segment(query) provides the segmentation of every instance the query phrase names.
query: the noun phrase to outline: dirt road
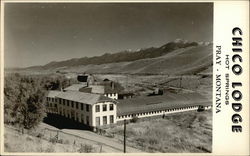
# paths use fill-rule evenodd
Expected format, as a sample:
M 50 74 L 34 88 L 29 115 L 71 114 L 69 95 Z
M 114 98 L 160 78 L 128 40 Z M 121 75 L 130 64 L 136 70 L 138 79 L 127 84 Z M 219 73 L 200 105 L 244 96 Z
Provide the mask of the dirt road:
M 60 135 L 65 139 L 70 140 L 75 137 L 82 138 L 78 140 L 80 140 L 83 142 L 88 142 L 89 144 L 98 145 L 100 148 L 101 152 L 105 152 L 110 153 L 114 152 L 123 153 L 124 149 L 123 147 L 123 143 L 117 140 L 103 136 L 97 134 L 93 132 L 86 130 L 67 129 L 62 129 L 60 130 L 54 127 L 44 123 L 43 122 L 40 126 L 41 129 L 47 129 L 55 131 L 59 130 L 61 134 L 58 135 Z M 129 153 L 134 153 L 143 152 L 143 151 L 136 149 L 132 147 L 126 146 L 126 152 Z M 63 132 L 63 137 L 62 135 Z
M 60 131 L 72 134 L 77 135 L 81 137 L 85 138 L 89 140 L 91 140 L 101 145 L 102 145 L 102 150 L 105 152 L 123 152 L 123 144 L 119 142 L 112 139 L 108 138 L 104 136 L 99 135 L 92 132 L 83 130 L 78 130 L 64 129 Z M 134 153 L 143 152 L 139 150 L 131 147 L 126 146 L 126 152 L 129 153 Z

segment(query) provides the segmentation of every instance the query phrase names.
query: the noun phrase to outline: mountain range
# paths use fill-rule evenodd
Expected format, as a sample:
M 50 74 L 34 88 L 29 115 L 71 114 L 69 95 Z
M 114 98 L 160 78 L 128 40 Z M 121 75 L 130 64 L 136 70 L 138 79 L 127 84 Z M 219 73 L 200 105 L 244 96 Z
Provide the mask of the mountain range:
M 63 61 L 55 62 L 51 62 L 43 66 L 35 66 L 23 69 L 27 71 L 31 71 L 60 72 L 92 73 L 98 73 L 121 74 L 171 74 L 195 74 L 206 70 L 210 70 L 213 62 L 213 58 L 212 56 L 213 52 L 212 48 L 212 44 L 208 42 L 204 43 L 190 42 L 178 39 L 159 47 L 153 47 L 142 49 L 135 51 L 130 51 L 126 50 L 124 51 L 111 54 L 110 53 L 106 53 L 100 56 L 88 57 L 76 58 Z

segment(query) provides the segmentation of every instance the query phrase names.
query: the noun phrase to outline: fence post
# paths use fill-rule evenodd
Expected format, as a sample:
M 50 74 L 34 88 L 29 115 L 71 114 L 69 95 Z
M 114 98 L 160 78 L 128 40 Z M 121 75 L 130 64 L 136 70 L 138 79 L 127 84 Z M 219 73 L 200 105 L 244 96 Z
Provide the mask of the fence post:
M 102 153 L 102 144 L 100 148 L 100 153 Z
M 126 153 L 126 119 L 124 119 L 124 153 Z

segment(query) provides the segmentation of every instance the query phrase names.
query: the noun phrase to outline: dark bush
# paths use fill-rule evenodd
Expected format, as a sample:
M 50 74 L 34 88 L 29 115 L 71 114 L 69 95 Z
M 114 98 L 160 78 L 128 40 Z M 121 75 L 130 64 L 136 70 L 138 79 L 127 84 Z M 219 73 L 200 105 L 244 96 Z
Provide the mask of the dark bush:
M 83 153 L 89 153 L 93 151 L 93 147 L 94 146 L 85 144 L 83 145 L 82 143 L 80 149 L 78 149 L 78 152 Z
M 133 116 L 135 117 L 132 117 L 131 121 L 130 119 L 131 123 L 136 123 L 137 122 L 139 118 L 137 116 Z

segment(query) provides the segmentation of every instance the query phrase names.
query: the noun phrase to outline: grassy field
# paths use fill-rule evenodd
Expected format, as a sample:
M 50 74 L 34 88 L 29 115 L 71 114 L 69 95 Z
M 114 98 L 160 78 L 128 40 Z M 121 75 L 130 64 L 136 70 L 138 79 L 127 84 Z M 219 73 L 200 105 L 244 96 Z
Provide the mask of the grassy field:
M 53 139 L 46 136 L 38 129 L 36 131 L 28 132 L 24 132 L 24 134 L 23 134 L 12 127 L 8 126 L 5 126 L 4 143 L 4 148 L 5 152 L 42 152 L 46 153 L 57 152 L 77 152 L 81 153 L 94 152 L 99 152 L 99 148 L 98 145 L 92 143 L 92 142 L 81 140 L 81 142 L 77 141 L 76 143 L 73 143 L 74 137 L 66 137 L 56 142 Z
M 135 123 L 129 123 L 127 126 L 127 144 L 131 146 L 142 150 L 146 152 L 208 152 L 212 152 L 212 110 L 207 110 L 209 111 L 199 112 L 193 111 L 174 114 L 166 116 L 164 119 L 160 117 L 158 118 L 151 118 L 140 120 Z M 122 141 L 123 129 L 123 125 L 118 125 L 106 129 L 111 133 L 116 134 L 115 136 Z
M 163 119 L 161 116 L 153 118 L 146 118 L 140 119 L 135 123 L 131 123 L 127 124 L 127 147 L 128 152 L 137 151 L 132 149 L 137 149 L 143 152 L 183 153 L 196 152 L 212 152 L 212 110 L 207 111 L 200 112 L 192 111 L 168 115 Z M 6 152 L 43 152 L 47 153 L 54 152 L 70 152 L 77 153 L 81 152 L 83 153 L 92 152 L 96 153 L 103 152 L 123 152 L 123 124 L 117 124 L 106 128 L 106 131 L 110 134 L 114 134 L 114 138 L 110 137 L 101 136 L 92 132 L 82 130 L 66 129 L 59 133 L 58 141 L 54 143 L 53 139 L 58 129 L 46 124 L 41 124 L 35 131 L 25 131 L 24 134 L 18 131 L 12 126 L 5 126 L 4 143 L 4 148 Z M 42 131 L 47 128 L 51 129 L 56 131 Z M 80 136 L 87 139 L 79 138 Z
M 4 142 L 4 152 L 37 152 L 50 153 L 63 152 L 68 153 L 66 152 L 75 153 L 123 153 L 123 144 L 116 139 L 99 135 L 93 132 L 87 130 L 71 129 L 58 129 L 45 123 L 41 123 L 37 128 L 29 131 L 26 130 L 22 133 L 18 128 L 9 125 L 5 125 Z M 127 152 L 132 153 L 143 152 L 131 147 L 127 147 Z M 56 139 L 55 137 L 58 133 L 58 138 Z

